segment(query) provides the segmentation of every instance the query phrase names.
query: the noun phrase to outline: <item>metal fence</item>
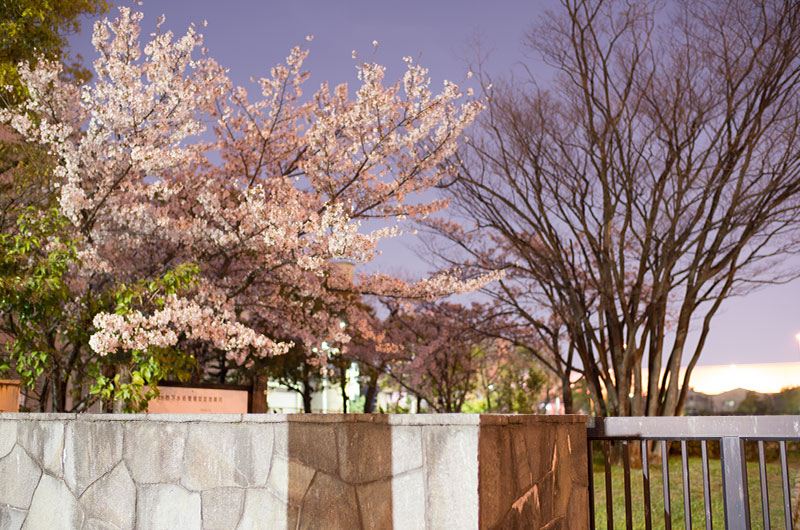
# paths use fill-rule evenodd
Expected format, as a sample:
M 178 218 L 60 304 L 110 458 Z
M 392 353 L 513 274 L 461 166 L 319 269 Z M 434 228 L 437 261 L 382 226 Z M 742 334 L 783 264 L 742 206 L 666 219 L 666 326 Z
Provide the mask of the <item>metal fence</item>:
M 591 528 L 595 529 L 595 508 L 593 471 L 594 455 L 593 447 L 601 446 L 605 470 L 606 524 L 609 530 L 614 527 L 613 510 L 615 493 L 612 489 L 611 453 L 616 453 L 620 457 L 623 477 L 626 529 L 633 529 L 633 504 L 631 490 L 631 449 L 641 454 L 642 493 L 644 525 L 649 530 L 653 527 L 654 514 L 651 499 L 651 475 L 648 446 L 660 449 L 664 514 L 663 528 L 671 529 L 673 516 L 671 503 L 668 459 L 670 443 L 679 442 L 681 451 L 681 480 L 685 529 L 692 528 L 691 499 L 688 443 L 700 444 L 705 528 L 713 529 L 712 506 L 712 492 L 709 469 L 709 442 L 718 442 L 725 527 L 729 529 L 751 529 L 750 505 L 745 443 L 756 444 L 761 496 L 763 528 L 771 529 L 767 466 L 765 462 L 765 442 L 776 442 L 779 450 L 783 508 L 783 523 L 786 528 L 792 528 L 792 490 L 787 451 L 798 451 L 788 443 L 800 440 L 800 416 L 768 416 L 708 417 L 622 417 L 590 419 L 588 433 L 590 513 Z

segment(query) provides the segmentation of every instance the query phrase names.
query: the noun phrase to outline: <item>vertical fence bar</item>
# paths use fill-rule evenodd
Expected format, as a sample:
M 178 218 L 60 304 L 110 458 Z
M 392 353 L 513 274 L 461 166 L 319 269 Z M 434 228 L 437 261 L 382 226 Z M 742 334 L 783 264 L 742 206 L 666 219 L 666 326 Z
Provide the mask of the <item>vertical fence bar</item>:
M 633 530 L 632 521 L 631 481 L 630 472 L 630 456 L 629 441 L 625 439 L 622 443 L 623 455 L 624 484 L 625 490 L 625 503 L 626 525 L 626 530 Z
M 692 526 L 691 513 L 691 508 L 690 485 L 689 478 L 688 455 L 688 448 L 686 439 L 681 441 L 682 480 L 683 486 L 684 514 L 685 528 L 691 530 Z
M 708 458 L 707 440 L 701 440 L 701 446 L 702 464 L 703 484 L 704 500 L 705 516 L 706 530 L 712 530 L 713 528 L 710 492 L 710 482 Z
M 759 475 L 760 475 L 761 494 L 762 506 L 762 518 L 765 530 L 770 530 L 769 498 L 768 491 L 768 486 L 766 470 L 764 444 L 764 440 L 758 440 Z
M 641 440 L 642 462 L 643 499 L 644 505 L 644 513 L 646 530 L 652 530 L 651 513 L 650 482 L 650 480 L 648 446 L 647 440 Z
M 587 440 L 588 476 L 589 504 L 590 530 L 595 530 L 595 509 L 594 502 L 595 504 L 593 469 L 593 441 L 590 439 Z
M 781 471 L 783 490 L 784 509 L 785 525 L 786 529 L 793 529 L 791 502 L 791 494 L 789 480 L 789 473 L 785 440 L 781 440 L 779 443 L 780 449 Z
M 664 504 L 665 526 L 666 530 L 671 530 L 671 508 L 670 493 L 669 478 L 668 455 L 668 448 L 666 440 L 661 440 L 662 473 L 663 494 Z
M 609 451 L 610 444 L 610 440 L 604 440 L 603 444 L 605 471 L 606 505 L 607 523 L 608 530 L 613 530 L 614 525 L 613 516 L 613 507 L 612 486 L 611 475 L 610 450 Z
M 749 500 L 746 469 L 746 463 L 744 457 L 744 442 L 739 436 L 724 436 L 720 443 L 722 469 L 725 522 L 726 530 L 742 530 L 750 528 L 750 521 Z

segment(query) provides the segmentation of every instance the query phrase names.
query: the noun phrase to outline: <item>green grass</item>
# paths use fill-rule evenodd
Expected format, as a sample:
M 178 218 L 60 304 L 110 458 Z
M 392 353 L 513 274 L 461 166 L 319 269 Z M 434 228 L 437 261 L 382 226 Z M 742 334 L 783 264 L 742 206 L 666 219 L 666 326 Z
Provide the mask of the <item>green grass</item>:
M 767 444 L 767 476 L 771 529 L 784 528 L 783 495 L 777 442 Z M 672 454 L 669 460 L 669 480 L 672 528 L 684 528 L 684 507 L 681 456 Z M 702 462 L 700 456 L 689 456 L 689 468 L 692 523 L 694 528 L 705 528 L 705 512 L 703 491 Z M 661 459 L 650 457 L 650 483 L 651 517 L 653 528 L 665 528 Z M 599 442 L 594 442 L 594 474 L 595 522 L 598 529 L 607 529 L 604 465 Z M 709 472 L 711 491 L 711 509 L 714 528 L 724 528 L 724 518 L 720 459 L 716 456 L 709 456 Z M 747 468 L 752 528 L 763 528 L 760 482 L 757 456 L 753 461 L 747 461 Z M 625 499 L 624 474 L 622 466 L 612 464 L 613 528 L 625 529 Z M 642 469 L 631 469 L 632 511 L 633 529 L 645 528 Z M 791 443 L 787 452 L 789 464 L 790 489 L 793 489 L 800 470 L 800 446 Z M 690 446 L 689 455 L 699 455 L 699 442 L 692 442 Z M 718 444 L 709 441 L 709 452 L 718 454 Z M 748 457 L 757 455 L 754 445 L 748 449 Z

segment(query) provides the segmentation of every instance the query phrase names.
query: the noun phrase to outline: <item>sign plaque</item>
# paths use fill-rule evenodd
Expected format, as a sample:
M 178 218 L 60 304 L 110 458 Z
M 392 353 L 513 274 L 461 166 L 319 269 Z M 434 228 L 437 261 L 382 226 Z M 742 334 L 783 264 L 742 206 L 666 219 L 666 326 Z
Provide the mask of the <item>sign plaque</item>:
M 192 414 L 224 413 L 241 414 L 248 412 L 248 399 L 249 395 L 247 390 L 197 387 L 167 386 L 159 385 L 160 397 L 149 401 L 148 413 L 169 413 Z

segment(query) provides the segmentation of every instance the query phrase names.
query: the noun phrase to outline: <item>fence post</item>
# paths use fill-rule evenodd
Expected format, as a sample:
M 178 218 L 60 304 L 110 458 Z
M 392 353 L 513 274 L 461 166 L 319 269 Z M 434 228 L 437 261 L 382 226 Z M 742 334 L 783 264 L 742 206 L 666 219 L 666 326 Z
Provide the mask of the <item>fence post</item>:
M 750 517 L 748 487 L 744 447 L 744 442 L 739 436 L 724 436 L 720 441 L 723 482 L 723 488 L 725 523 L 726 528 L 730 530 L 750 529 Z

